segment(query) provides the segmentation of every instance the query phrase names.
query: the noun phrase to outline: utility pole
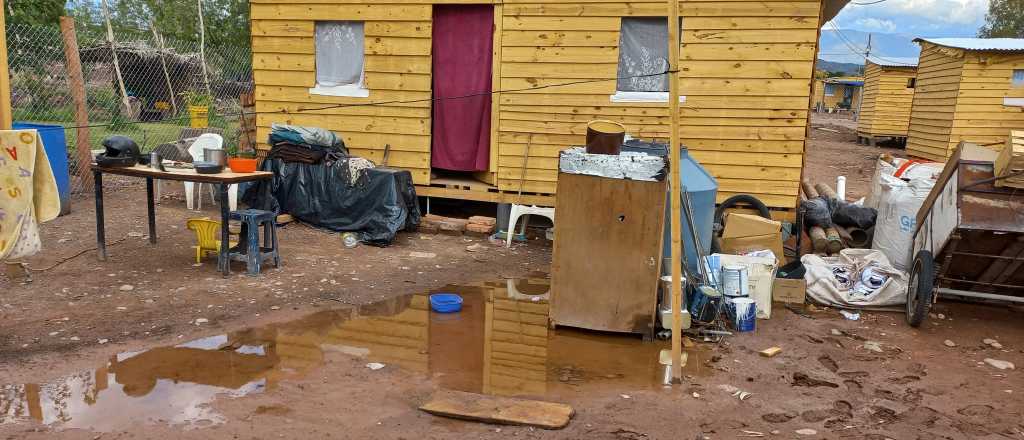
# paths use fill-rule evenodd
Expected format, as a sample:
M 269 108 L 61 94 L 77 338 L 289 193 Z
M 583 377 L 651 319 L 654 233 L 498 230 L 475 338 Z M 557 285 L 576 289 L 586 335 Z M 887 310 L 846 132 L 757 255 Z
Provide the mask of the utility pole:
M 866 66 L 870 59 L 870 55 L 872 47 L 872 38 L 873 34 L 869 33 L 867 44 L 864 56 L 865 60 L 865 66 L 861 76 L 865 79 L 861 84 L 858 100 L 857 112 L 856 112 L 854 120 L 859 121 L 861 113 L 863 102 L 864 95 L 864 91 L 866 84 Z

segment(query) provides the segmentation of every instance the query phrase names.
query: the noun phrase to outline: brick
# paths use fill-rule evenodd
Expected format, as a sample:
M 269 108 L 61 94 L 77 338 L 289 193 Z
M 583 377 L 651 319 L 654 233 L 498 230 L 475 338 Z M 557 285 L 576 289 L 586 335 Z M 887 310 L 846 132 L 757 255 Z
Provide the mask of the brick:
M 421 222 L 417 229 L 421 233 L 435 234 L 439 232 L 439 227 L 437 223 L 427 222 Z
M 468 219 L 470 224 L 478 224 L 482 225 L 493 226 L 496 224 L 496 219 L 493 217 L 477 216 L 473 216 Z
M 449 220 L 445 220 L 437 223 L 439 228 L 442 232 L 450 231 L 462 233 L 461 232 L 466 230 L 466 224 L 458 222 L 454 222 Z
M 494 225 L 487 225 L 471 223 L 466 226 L 466 230 L 470 232 L 481 234 L 492 234 L 495 228 Z

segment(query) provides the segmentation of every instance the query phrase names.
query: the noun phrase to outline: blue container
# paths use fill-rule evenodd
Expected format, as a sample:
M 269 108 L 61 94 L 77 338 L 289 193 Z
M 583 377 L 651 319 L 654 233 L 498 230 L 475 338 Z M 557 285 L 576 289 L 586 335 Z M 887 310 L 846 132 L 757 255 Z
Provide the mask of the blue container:
M 58 189 L 61 206 L 61 215 L 70 213 L 70 182 L 67 147 L 64 127 L 60 125 L 39 124 L 23 122 L 13 122 L 12 129 L 36 129 L 43 143 Z
M 681 148 L 679 171 L 681 175 L 681 184 L 689 195 L 691 203 L 696 230 L 701 242 L 703 252 L 706 256 L 710 252 L 713 231 L 714 213 L 718 186 L 717 182 L 706 169 L 690 156 L 685 148 Z M 683 246 L 688 268 L 692 273 L 699 273 L 697 248 L 688 231 L 689 225 L 684 211 L 680 211 L 681 218 Z M 666 200 L 667 206 L 666 210 L 663 255 L 667 262 L 671 260 L 671 190 Z M 670 266 L 667 264 L 662 267 L 666 275 L 670 273 Z M 680 195 L 681 201 L 681 207 L 685 203 Z
M 463 300 L 459 295 L 451 293 L 437 293 L 435 294 L 431 294 L 429 298 L 432 310 L 438 313 L 452 313 L 459 312 L 461 309 Z

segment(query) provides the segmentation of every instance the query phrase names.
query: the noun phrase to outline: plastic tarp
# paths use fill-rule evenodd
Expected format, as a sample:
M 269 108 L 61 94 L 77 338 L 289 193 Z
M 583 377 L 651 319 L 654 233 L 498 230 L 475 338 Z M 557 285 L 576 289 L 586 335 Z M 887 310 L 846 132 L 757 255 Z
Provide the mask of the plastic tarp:
M 882 252 L 876 250 L 860 249 L 843 249 L 838 257 L 821 257 L 811 253 L 800 258 L 806 270 L 804 277 L 807 287 L 807 296 L 821 304 L 843 307 L 878 307 L 905 304 L 908 284 L 908 277 L 906 272 L 896 269 Z
M 253 208 L 290 214 L 299 221 L 338 232 L 357 232 L 363 243 L 379 246 L 388 246 L 394 239 L 398 231 L 416 229 L 420 220 L 420 212 L 411 172 L 389 168 L 370 168 L 361 170 L 358 178 L 352 179 L 348 160 L 309 164 L 269 159 L 264 162 L 262 170 L 274 172 L 274 178 L 251 186 L 244 194 L 243 201 Z

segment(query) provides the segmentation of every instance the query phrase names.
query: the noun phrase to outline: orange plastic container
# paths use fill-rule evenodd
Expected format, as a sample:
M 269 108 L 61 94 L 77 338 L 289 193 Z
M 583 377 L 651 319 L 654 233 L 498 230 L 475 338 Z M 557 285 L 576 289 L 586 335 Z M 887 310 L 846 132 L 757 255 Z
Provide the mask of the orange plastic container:
M 251 158 L 237 158 L 233 157 L 228 159 L 228 167 L 235 173 L 251 173 L 256 171 L 257 165 L 257 159 Z

